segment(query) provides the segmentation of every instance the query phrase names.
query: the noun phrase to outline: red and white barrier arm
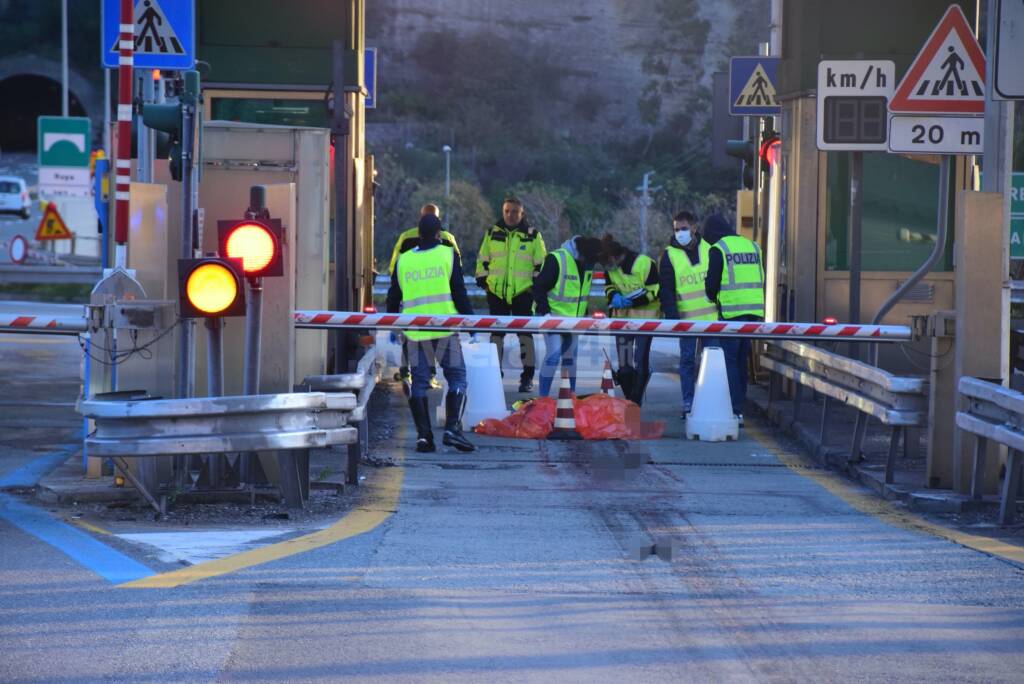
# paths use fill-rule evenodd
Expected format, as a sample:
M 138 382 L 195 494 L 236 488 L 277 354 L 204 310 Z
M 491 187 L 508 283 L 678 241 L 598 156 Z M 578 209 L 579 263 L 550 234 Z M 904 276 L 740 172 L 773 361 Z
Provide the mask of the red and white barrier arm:
M 296 328 L 327 329 L 333 328 L 403 330 L 442 330 L 468 332 L 559 333 L 663 336 L 669 337 L 730 336 L 758 339 L 793 339 L 892 342 L 912 340 L 912 331 L 908 326 L 739 322 L 644 319 L 529 317 L 477 315 L 441 315 L 437 316 L 323 311 L 295 311 L 294 316 Z
M 76 335 L 87 331 L 86 317 L 84 311 L 81 316 L 31 316 L 0 313 L 0 332 L 47 334 Z

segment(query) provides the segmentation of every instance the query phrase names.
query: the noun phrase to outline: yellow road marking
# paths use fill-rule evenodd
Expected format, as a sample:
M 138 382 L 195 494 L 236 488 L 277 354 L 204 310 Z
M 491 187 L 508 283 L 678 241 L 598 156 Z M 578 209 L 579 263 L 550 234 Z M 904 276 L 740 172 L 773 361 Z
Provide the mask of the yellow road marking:
M 58 337 L 51 334 L 41 334 L 20 333 L 16 334 L 0 334 L 0 343 L 10 342 L 28 345 L 47 344 L 66 344 L 75 342 L 74 336 L 70 336 L 62 335 Z
M 112 535 L 109 531 L 82 519 L 68 519 L 66 522 L 95 534 L 104 535 Z
M 755 427 L 747 425 L 746 432 L 794 472 L 810 479 L 857 510 L 897 527 L 911 531 L 928 534 L 989 555 L 1024 565 L 1024 548 L 1001 540 L 972 534 L 945 527 L 931 522 L 917 515 L 896 507 L 890 502 L 875 495 L 860 492 L 827 471 L 816 471 L 803 468 L 804 462 L 798 457 L 788 452 L 774 439 Z
M 323 530 L 252 550 L 118 585 L 122 588 L 171 588 L 263 564 L 322 547 L 371 531 L 387 519 L 396 510 L 405 469 L 399 466 L 384 469 L 367 488 L 365 500 L 334 523 Z

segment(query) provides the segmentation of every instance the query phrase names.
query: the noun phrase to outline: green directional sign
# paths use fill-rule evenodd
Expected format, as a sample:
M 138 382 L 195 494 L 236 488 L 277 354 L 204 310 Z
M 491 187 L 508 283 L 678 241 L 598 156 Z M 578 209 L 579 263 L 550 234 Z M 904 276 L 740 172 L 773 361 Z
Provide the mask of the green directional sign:
M 89 164 L 91 138 L 90 133 L 90 120 L 85 117 L 71 117 L 39 116 L 37 126 L 37 142 L 38 158 L 40 167 L 72 167 L 87 168 Z
M 1010 219 L 1010 258 L 1017 259 L 1024 259 L 1024 172 L 1013 172 L 1012 177 Z

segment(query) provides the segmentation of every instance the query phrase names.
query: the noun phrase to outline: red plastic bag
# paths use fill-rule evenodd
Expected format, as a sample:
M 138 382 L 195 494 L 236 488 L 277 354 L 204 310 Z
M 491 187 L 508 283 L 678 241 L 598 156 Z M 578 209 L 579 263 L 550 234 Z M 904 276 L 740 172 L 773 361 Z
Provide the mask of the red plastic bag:
M 645 439 L 657 439 L 662 435 L 665 426 L 664 422 L 642 423 L 640 415 L 640 407 L 631 401 L 612 397 L 600 392 L 581 399 L 574 400 L 574 409 L 576 429 L 585 440 L 624 439 L 638 440 Z
M 503 419 L 486 419 L 480 422 L 474 429 L 474 433 L 492 436 L 526 439 L 545 439 L 552 429 L 556 410 L 556 403 L 554 399 L 549 397 L 541 397 L 527 403 L 511 415 Z

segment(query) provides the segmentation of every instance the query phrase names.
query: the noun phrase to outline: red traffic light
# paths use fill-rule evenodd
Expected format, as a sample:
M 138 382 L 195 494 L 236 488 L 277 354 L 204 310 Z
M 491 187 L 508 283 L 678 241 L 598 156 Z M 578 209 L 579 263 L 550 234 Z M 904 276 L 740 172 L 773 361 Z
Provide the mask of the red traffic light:
M 777 136 L 766 138 L 762 143 L 759 150 L 759 156 L 764 163 L 769 167 L 777 163 L 781 152 L 781 139 Z
M 242 260 L 244 275 L 248 277 L 283 276 L 283 266 L 282 243 L 283 231 L 280 220 L 274 219 L 267 220 L 247 219 L 240 221 L 218 221 L 219 253 L 224 257 Z
M 245 303 L 241 260 L 216 257 L 208 257 L 197 259 L 179 259 L 178 264 L 179 286 L 179 303 L 181 318 L 240 316 L 245 315 Z

